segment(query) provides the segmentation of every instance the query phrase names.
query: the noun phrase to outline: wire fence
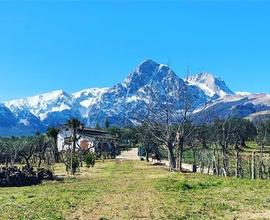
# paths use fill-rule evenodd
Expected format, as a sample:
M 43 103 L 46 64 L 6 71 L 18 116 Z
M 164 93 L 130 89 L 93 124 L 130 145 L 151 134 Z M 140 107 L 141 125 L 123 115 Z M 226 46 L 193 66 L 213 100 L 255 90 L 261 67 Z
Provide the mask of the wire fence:
M 190 150 L 183 153 L 183 162 L 197 166 L 197 171 L 214 175 L 224 176 L 228 176 L 241 178 L 258 179 L 256 178 L 265 179 L 270 179 L 270 156 L 269 152 L 258 151 L 248 152 L 242 152 L 238 150 L 231 150 L 226 152 L 226 155 L 222 150 L 205 149 L 194 152 Z

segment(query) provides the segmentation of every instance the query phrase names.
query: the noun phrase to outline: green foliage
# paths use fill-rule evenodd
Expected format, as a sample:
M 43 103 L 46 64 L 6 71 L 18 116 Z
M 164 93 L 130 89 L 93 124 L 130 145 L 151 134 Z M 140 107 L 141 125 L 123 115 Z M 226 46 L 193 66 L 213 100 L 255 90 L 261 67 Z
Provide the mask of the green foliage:
M 71 171 L 72 175 L 73 174 L 79 171 L 80 163 L 80 159 L 78 155 L 76 153 L 71 155 L 70 153 L 67 153 L 65 161 L 66 169 L 67 171 Z M 72 171 L 71 169 L 72 166 Z
M 157 181 L 155 186 L 156 188 L 157 189 L 161 191 L 173 191 L 177 192 L 179 191 L 198 190 L 209 189 L 219 187 L 223 184 L 222 183 L 221 181 L 215 181 L 209 180 L 201 182 L 189 181 L 185 180 L 187 179 L 179 180 L 178 180 L 174 178 L 169 179 L 165 178 L 167 179 L 161 179 Z
M 67 125 L 71 128 L 73 129 L 77 129 L 83 124 L 80 122 L 81 121 L 75 118 L 71 118 L 71 119 L 67 121 Z
M 54 158 L 56 162 L 59 162 L 59 153 L 58 149 L 57 142 L 59 131 L 59 129 L 54 127 L 51 127 L 50 129 L 49 127 L 46 133 L 47 136 L 53 141 L 54 145 L 53 150 Z
M 95 129 L 100 130 L 101 128 L 99 124 L 100 123 L 96 123 Z
M 265 121 L 257 122 L 257 126 L 258 134 L 256 138 L 257 143 L 261 145 L 263 144 L 266 145 L 264 144 L 270 145 L 270 120 Z
M 93 167 L 94 167 L 96 158 L 95 154 L 91 152 L 90 152 L 86 154 L 84 159 L 84 163 L 85 162 L 87 167 L 89 168 L 90 166 Z
M 38 161 L 45 160 L 45 154 L 48 153 L 52 152 L 54 148 L 54 145 L 52 141 L 44 135 L 38 134 L 38 135 L 26 137 L 21 137 L 1 138 L 0 141 L 0 163 L 5 163 L 6 166 L 10 165 L 13 166 L 15 162 L 16 163 L 26 163 L 28 167 L 29 165 L 30 167 L 30 160 L 38 158 L 40 160 Z
M 219 141 L 220 143 L 225 142 L 228 144 L 235 145 L 241 145 L 241 147 L 245 147 L 245 142 L 249 140 L 254 140 L 257 134 L 257 130 L 254 124 L 250 121 L 245 119 L 237 118 L 229 118 L 225 120 L 216 119 L 212 127 L 212 136 L 214 140 L 215 141 Z
M 105 127 L 107 130 L 110 126 L 110 124 L 108 118 L 106 117 L 105 123 Z
M 72 175 L 76 173 L 78 170 L 80 162 L 78 157 L 75 152 L 76 150 L 77 134 L 79 129 L 83 127 L 83 125 L 79 120 L 75 118 L 71 118 L 67 123 L 67 124 L 72 130 L 72 148 L 70 154 L 67 158 L 66 165 L 70 165 L 67 168 L 67 170 L 70 169 Z
M 134 127 L 126 127 L 122 128 L 114 126 L 110 127 L 109 126 L 108 130 L 112 135 L 116 137 L 120 145 L 121 144 L 127 145 L 130 147 L 135 147 L 139 142 L 139 134 L 136 128 Z
M 59 129 L 54 127 L 50 127 L 52 128 L 48 128 L 47 133 L 46 131 L 47 136 L 51 138 L 52 138 L 56 143 L 59 132 Z

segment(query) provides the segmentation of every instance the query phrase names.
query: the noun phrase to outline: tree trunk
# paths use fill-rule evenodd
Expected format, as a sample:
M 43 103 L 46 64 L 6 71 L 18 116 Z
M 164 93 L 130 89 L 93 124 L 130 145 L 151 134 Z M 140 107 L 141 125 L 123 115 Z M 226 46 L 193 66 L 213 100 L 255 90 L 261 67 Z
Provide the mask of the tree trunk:
M 41 166 L 42 159 L 43 158 L 39 157 L 38 168 L 42 167 Z
M 228 160 L 227 149 L 226 151 L 227 147 L 223 147 L 222 152 L 223 156 L 222 154 L 223 158 L 223 168 L 224 174 L 225 176 L 229 176 L 229 172 L 228 168 L 229 166 L 228 162 L 229 164 Z
M 176 163 L 175 158 L 172 147 L 168 147 L 168 156 L 169 166 L 170 170 L 172 170 L 176 168 Z
M 55 162 L 58 163 L 59 163 L 59 154 L 57 141 L 57 137 L 55 138 L 54 139 L 54 148 L 55 146 L 54 152 Z
M 11 162 L 11 167 L 14 167 L 15 165 L 15 161 L 16 155 L 12 156 L 14 155 L 11 155 L 10 164 Z
M 217 158 L 218 156 L 217 161 L 217 174 L 219 177 L 220 173 L 220 157 L 218 152 Z
M 8 164 L 9 162 L 7 158 L 5 161 L 5 167 L 8 167 Z
M 183 172 L 182 164 L 183 162 L 183 157 L 184 143 L 183 138 L 180 138 L 178 145 L 178 164 L 177 169 L 181 172 Z
M 176 146 L 175 157 L 176 162 L 174 163 L 176 163 L 175 168 L 178 170 L 180 170 L 180 153 L 179 146 Z
M 26 164 L 27 168 L 30 168 L 29 158 L 26 158 Z
M 193 149 L 193 165 L 192 169 L 193 168 L 192 170 L 195 174 L 197 171 L 197 160 L 196 153 L 196 149 Z
M 11 159 L 11 167 L 14 167 L 15 163 L 14 159 Z
M 80 150 L 80 166 L 83 167 L 83 155 L 82 157 L 83 154 Z
M 73 128 L 73 142 L 71 152 L 71 175 L 74 175 L 75 173 L 75 171 L 73 165 L 73 155 L 75 154 L 76 140 L 76 128 Z
M 146 161 L 149 162 L 149 151 L 150 150 L 146 149 Z
M 268 162 L 268 179 L 270 179 L 270 162 Z
M 242 148 L 246 147 L 245 139 L 242 138 L 240 144 L 240 145 Z
M 212 163 L 213 175 L 216 175 L 217 173 L 217 169 L 216 154 L 216 150 L 214 147 L 213 154 Z

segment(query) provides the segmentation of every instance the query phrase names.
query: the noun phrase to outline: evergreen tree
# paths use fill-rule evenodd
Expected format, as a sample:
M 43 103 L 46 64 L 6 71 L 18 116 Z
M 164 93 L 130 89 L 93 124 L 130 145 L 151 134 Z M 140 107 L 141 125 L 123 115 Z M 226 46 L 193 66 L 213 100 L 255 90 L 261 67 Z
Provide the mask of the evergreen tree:
M 75 161 L 72 160 L 75 159 L 76 159 L 75 154 L 76 145 L 77 141 L 77 132 L 79 128 L 82 124 L 78 119 L 74 118 L 70 119 L 67 123 L 67 124 L 72 130 L 72 143 L 73 141 L 71 152 L 70 164 L 71 170 L 71 174 L 74 175 L 76 170 L 74 169 L 73 162 L 75 162 L 77 161 L 73 160 Z M 74 158 L 73 157 L 74 155 Z
M 108 118 L 106 118 L 105 123 L 105 127 L 107 130 L 110 126 Z
M 96 122 L 96 126 L 95 129 L 100 130 L 101 129 L 98 122 L 97 124 Z
M 57 142 L 59 131 L 59 129 L 54 127 L 50 127 L 52 128 L 48 128 L 47 133 L 46 131 L 47 136 L 53 140 L 54 146 L 54 154 L 56 162 L 59 162 L 59 154 L 58 149 Z

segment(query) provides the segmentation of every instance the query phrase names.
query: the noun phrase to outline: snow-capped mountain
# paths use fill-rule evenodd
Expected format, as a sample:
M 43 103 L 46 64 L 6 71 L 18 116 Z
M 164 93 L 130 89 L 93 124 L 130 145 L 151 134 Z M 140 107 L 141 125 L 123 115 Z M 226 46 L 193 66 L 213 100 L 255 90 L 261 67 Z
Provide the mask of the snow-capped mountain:
M 86 89 L 72 94 L 73 98 L 77 100 L 81 105 L 83 107 L 88 108 L 90 107 L 100 99 L 103 94 L 109 90 L 109 88 L 89 88 L 91 89 Z
M 222 79 L 214 77 L 215 76 L 210 73 L 206 73 L 201 73 L 197 75 L 193 76 L 189 76 L 186 78 L 186 82 L 190 85 L 192 85 L 196 86 L 205 92 L 206 95 L 213 98 L 224 97 L 228 95 L 232 95 L 235 93 L 234 92 L 230 90 Z
M 73 96 L 61 90 L 56 90 L 58 91 L 53 91 L 48 93 L 42 94 L 27 98 L 10 101 L 5 103 L 5 106 L 9 108 L 13 112 L 15 116 L 20 122 L 22 124 L 29 127 L 35 128 L 35 130 L 44 130 L 45 127 L 58 125 L 65 122 L 71 117 L 80 117 L 80 114 L 76 108 L 76 102 L 74 102 Z
M 5 106 L 2 104 L 0 104 L 0 122 L 1 126 L 5 127 L 6 126 L 12 125 L 16 125 L 16 119 L 14 115 L 13 114 L 10 109 L 9 109 Z
M 224 81 L 208 73 L 201 73 L 195 76 L 189 76 L 184 80 L 178 77 L 174 71 L 167 66 L 149 59 L 144 61 L 135 68 L 122 83 L 117 84 L 110 88 L 92 88 L 83 90 L 72 94 L 59 90 L 26 98 L 9 101 L 0 105 L 0 135 L 22 135 L 31 134 L 37 131 L 44 131 L 50 126 L 57 126 L 63 124 L 72 117 L 78 118 L 88 126 L 104 125 L 105 120 L 108 119 L 110 124 L 120 126 L 137 124 L 139 116 L 147 114 L 147 105 L 157 106 L 160 103 L 166 103 L 169 99 L 175 112 L 181 111 L 183 107 L 183 100 L 182 93 L 183 91 L 191 97 L 193 101 L 194 114 L 203 111 L 213 117 L 228 117 L 233 115 L 241 117 L 247 117 L 269 111 L 270 109 L 270 96 L 265 94 L 235 93 L 228 88 Z M 169 94 L 169 98 L 165 94 Z
M 89 112 L 94 104 L 99 102 L 100 101 L 103 94 L 109 90 L 109 88 L 89 88 L 91 89 L 86 89 L 72 94 L 73 99 L 76 104 L 77 104 L 79 112 L 82 117 L 83 118 L 87 118 L 89 113 Z
M 135 70 L 130 73 L 123 83 L 116 85 L 105 92 L 101 97 L 100 101 L 94 104 L 89 112 L 87 119 L 87 124 L 93 126 L 97 123 L 103 124 L 107 117 L 112 124 L 121 125 L 130 125 L 138 122 L 137 118 L 146 113 L 146 105 L 150 103 L 154 107 L 158 100 L 154 100 L 158 97 L 159 101 L 163 102 L 166 100 L 165 93 L 170 93 L 171 99 L 174 104 L 176 110 L 181 108 L 181 102 L 180 91 L 186 86 L 185 82 L 176 75 L 168 66 L 157 63 L 150 59 L 148 59 L 137 66 Z M 188 91 L 193 93 L 196 98 L 196 104 L 199 105 L 206 102 L 207 98 L 203 92 L 195 87 L 192 86 L 188 87 Z M 153 94 L 155 94 L 155 99 L 153 95 Z
M 61 90 L 57 90 L 52 92 L 38 95 L 35 96 L 22 99 L 15 100 L 7 102 L 5 104 L 11 111 L 16 112 L 16 113 L 24 110 L 29 111 L 34 115 L 42 120 L 46 118 L 49 113 L 62 111 L 65 110 L 69 110 L 71 109 L 73 105 L 73 101 L 72 96 Z

